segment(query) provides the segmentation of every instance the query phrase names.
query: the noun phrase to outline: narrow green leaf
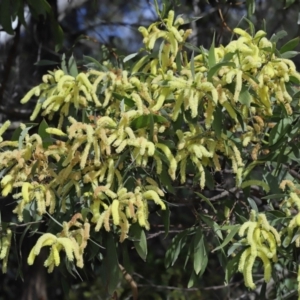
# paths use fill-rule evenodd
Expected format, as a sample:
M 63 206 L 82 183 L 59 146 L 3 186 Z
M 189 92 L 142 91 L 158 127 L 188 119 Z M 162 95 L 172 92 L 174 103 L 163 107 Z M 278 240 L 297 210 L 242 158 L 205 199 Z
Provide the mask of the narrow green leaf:
M 207 260 L 207 254 L 205 245 L 204 240 L 204 236 L 203 236 L 201 227 L 199 226 L 194 237 L 194 260 L 193 264 L 194 270 L 197 275 L 202 271 L 202 273 L 204 272 L 203 267 L 206 268 Z
M 130 228 L 129 235 L 133 241 L 135 248 L 140 257 L 145 261 L 147 256 L 147 242 L 145 233 L 143 229 L 137 224 L 133 224 Z
M 58 62 L 57 62 L 49 60 L 41 60 L 35 63 L 34 64 L 34 65 L 39 66 L 44 66 L 53 65 L 57 65 L 60 63 Z
M 238 269 L 238 267 L 239 261 L 243 251 L 240 251 L 233 259 L 229 260 L 229 261 L 226 266 L 225 275 L 225 282 L 228 284 L 230 281 L 233 275 L 237 273 Z
M 208 63 L 209 69 L 210 69 L 216 65 L 215 50 L 215 34 L 214 32 L 213 40 L 210 48 L 208 54 Z
M 239 97 L 238 101 L 242 104 L 248 106 L 246 107 L 250 107 L 251 99 L 251 94 L 249 93 L 248 88 L 244 85 L 242 85 L 242 87 Z
M 191 57 L 190 64 L 191 72 L 193 80 L 195 80 L 195 73 L 194 58 L 194 52 L 193 50 Z
M 163 40 L 160 45 L 159 49 L 158 54 L 159 65 L 162 66 L 162 53 L 164 48 L 165 42 L 164 40 Z
M 62 56 L 61 63 L 61 67 L 62 71 L 66 74 L 68 74 L 67 64 L 66 61 L 66 57 L 64 53 Z
M 170 246 L 166 253 L 165 260 L 165 265 L 167 269 L 169 266 L 173 266 L 175 262 L 176 262 L 181 251 L 184 247 L 186 245 L 187 237 L 191 230 L 192 229 L 187 229 L 189 230 L 184 230 L 184 231 L 178 234 L 173 238 Z
M 176 56 L 176 67 L 178 72 L 180 73 L 182 69 L 181 58 L 181 52 L 178 52 Z
M 38 133 L 42 139 L 43 145 L 44 148 L 46 149 L 51 145 L 53 144 L 53 139 L 52 139 L 50 134 L 46 132 L 46 129 L 49 127 L 44 118 L 43 120 L 40 124 L 38 129 Z
M 29 130 L 33 127 L 31 126 L 24 128 L 21 133 L 18 140 L 19 141 L 18 148 L 20 151 L 23 147 L 23 142 L 25 138 L 25 136 L 28 134 Z
M 2 0 L 0 3 L 0 25 L 3 27 L 4 31 L 11 35 L 15 34 L 14 33 L 14 31 L 12 27 L 12 22 L 10 10 L 10 0 Z
M 267 183 L 264 182 L 260 180 L 246 180 L 248 181 L 244 181 L 241 185 L 242 190 L 243 189 L 250 186 L 260 186 L 267 192 L 271 191 L 270 190 L 270 188 Z
M 292 50 L 298 45 L 300 41 L 300 37 L 297 37 L 289 41 L 281 47 L 279 51 L 281 54 Z
M 200 193 L 196 192 L 194 193 L 197 195 L 202 199 L 213 209 L 214 213 L 217 213 L 217 211 L 209 199 Z
M 246 0 L 247 14 L 248 17 L 251 17 L 255 12 L 255 0 Z
M 251 198 L 249 198 L 247 199 L 249 203 L 251 208 L 258 213 L 259 212 L 256 202 Z
M 78 74 L 78 70 L 77 65 L 75 59 L 73 55 L 71 55 L 70 59 L 69 57 L 68 66 L 69 74 L 74 77 L 76 77 Z
M 283 30 L 280 31 L 275 34 L 273 34 L 271 38 L 270 37 L 270 41 L 273 43 L 276 43 L 281 39 L 287 35 L 287 32 Z
M 107 244 L 107 249 L 105 261 L 106 276 L 107 290 L 110 296 L 111 295 L 112 295 L 116 289 L 119 282 L 120 278 L 119 279 L 120 273 L 119 264 L 117 255 L 116 246 L 112 233 L 108 235 Z
M 130 127 L 134 129 L 134 130 L 142 128 L 149 126 L 150 122 L 150 116 L 148 115 L 142 115 L 144 116 L 140 116 L 134 119 L 131 123 Z
M 92 57 L 84 55 L 83 54 L 83 58 L 84 62 L 88 62 L 93 64 L 93 67 L 97 69 L 98 70 L 102 71 L 106 71 L 108 70 L 105 66 L 101 65 L 99 61 L 98 61 Z
M 135 53 L 131 53 L 133 54 L 128 55 L 125 57 L 124 57 L 123 61 L 124 63 L 132 59 L 138 55 L 140 53 L 137 52 Z
M 296 51 L 288 51 L 283 53 L 279 56 L 282 58 L 283 58 L 287 59 L 292 58 L 298 55 L 299 55 L 300 52 Z
M 240 225 L 234 225 L 229 233 L 220 246 L 217 247 L 210 252 L 214 252 L 218 250 L 223 248 L 224 247 L 231 241 L 232 241 L 233 238 L 237 233 L 240 227 Z

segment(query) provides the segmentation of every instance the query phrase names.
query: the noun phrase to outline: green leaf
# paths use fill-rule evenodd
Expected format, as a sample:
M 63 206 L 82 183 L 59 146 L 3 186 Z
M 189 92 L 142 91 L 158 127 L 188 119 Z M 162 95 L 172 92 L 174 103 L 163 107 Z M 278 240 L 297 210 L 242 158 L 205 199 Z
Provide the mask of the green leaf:
M 267 192 L 269 192 L 270 188 L 268 184 L 263 181 L 259 180 L 251 180 L 253 179 L 245 181 L 241 184 L 241 188 L 243 189 L 245 188 L 253 185 L 254 186 L 260 186 Z
M 45 0 L 41 0 L 37 1 L 33 0 L 28 0 L 28 3 L 31 9 L 33 9 L 35 13 L 37 16 L 42 15 L 43 15 L 45 18 L 47 13 L 50 13 L 51 9 L 51 7 L 49 3 Z
M 273 43 L 276 43 L 281 39 L 287 35 L 287 32 L 283 30 L 280 31 L 275 34 L 273 34 L 271 38 L 270 37 L 270 41 Z
M 18 140 L 19 144 L 18 143 L 18 148 L 20 151 L 23 147 L 23 142 L 25 138 L 25 137 L 28 133 L 29 131 L 32 127 L 32 126 L 28 126 L 30 127 L 27 127 L 22 130 Z
M 278 142 L 289 130 L 291 126 L 292 120 L 289 118 L 283 118 L 285 119 L 281 119 L 272 129 L 269 136 L 269 145 L 271 146 Z
M 105 277 L 107 289 L 109 295 L 112 295 L 118 286 L 120 273 L 119 265 L 116 248 L 116 244 L 115 242 L 112 234 L 108 234 L 107 243 L 107 250 L 104 264 L 105 268 L 106 278 Z
M 148 115 L 144 115 L 140 116 L 136 118 L 131 122 L 130 127 L 135 130 L 149 126 L 150 122 L 150 116 Z
M 3 27 L 4 31 L 11 35 L 15 34 L 14 33 L 14 31 L 12 27 L 12 22 L 10 10 L 10 0 L 2 0 L 0 3 L 0 25 Z
M 251 17 L 255 12 L 255 0 L 246 0 L 247 14 L 248 17 Z
M 201 272 L 203 274 L 207 265 L 208 259 L 208 257 L 205 245 L 204 238 L 201 227 L 199 226 L 196 232 L 194 239 L 194 263 L 193 261 L 194 270 L 197 275 Z
M 165 43 L 164 39 L 161 43 L 160 48 L 159 46 L 158 57 L 159 65 L 162 66 L 162 58 L 161 58 Z
M 54 20 L 51 22 L 53 35 L 54 37 L 55 47 L 55 51 L 57 52 L 61 49 L 63 45 L 64 35 L 63 31 L 61 27 L 56 20 Z
M 256 202 L 251 198 L 249 198 L 247 199 L 249 203 L 251 208 L 256 212 L 258 213 L 259 212 Z
M 71 55 L 70 59 L 69 57 L 68 66 L 69 74 L 74 77 L 76 77 L 78 74 L 78 70 L 76 62 L 73 55 Z
M 233 275 L 237 273 L 238 269 L 238 267 L 239 261 L 243 251 L 240 251 L 233 259 L 229 260 L 229 261 L 226 266 L 225 275 L 225 282 L 228 284 L 230 281 Z
M 287 59 L 292 58 L 298 55 L 299 55 L 300 52 L 296 51 L 287 51 L 280 55 L 281 58 L 283 58 Z
M 298 45 L 300 41 L 300 37 L 297 37 L 289 41 L 281 47 L 279 51 L 281 54 L 292 50 Z
M 64 53 L 62 56 L 61 63 L 61 67 L 62 71 L 66 74 L 68 74 L 67 64 L 66 61 L 66 57 Z
M 222 229 L 211 217 L 203 214 L 199 214 L 201 219 L 209 226 L 220 239 L 223 239 L 223 236 L 221 231 Z
M 128 251 L 127 243 L 125 242 L 126 243 L 122 243 L 122 251 L 123 265 L 127 273 L 132 274 L 134 270 L 133 269 L 133 265 L 130 261 L 130 259 Z
M 193 80 L 195 80 L 195 73 L 194 58 L 194 52 L 193 50 L 191 57 L 190 64 L 191 72 Z
M 233 225 L 232 228 L 227 236 L 224 240 L 221 245 L 212 250 L 211 252 L 214 252 L 218 250 L 223 248 L 224 247 L 230 242 L 231 242 L 233 238 L 237 233 L 240 227 L 240 225 Z
M 51 145 L 53 144 L 53 139 L 52 139 L 50 134 L 46 132 L 46 129 L 49 127 L 44 118 L 43 120 L 40 124 L 38 129 L 38 133 L 42 139 L 43 143 L 43 147 L 46 149 Z
M 250 107 L 251 99 L 251 94 L 249 93 L 248 88 L 244 85 L 242 85 L 242 87 L 239 97 L 238 101 L 242 104 L 248 106 L 246 107 Z
M 214 76 L 214 75 L 220 68 L 224 66 L 228 66 L 231 67 L 236 68 L 236 67 L 235 63 L 231 62 L 222 62 L 218 63 L 212 66 L 208 72 L 207 77 L 208 81 L 211 81 L 213 76 Z
M 182 69 L 181 58 L 181 52 L 178 52 L 176 56 L 176 67 L 178 72 L 180 73 Z
M 284 9 L 286 9 L 290 6 L 295 3 L 295 0 L 287 0 L 285 1 L 285 5 Z
M 188 229 L 181 232 L 178 234 L 173 238 L 170 246 L 166 253 L 165 260 L 165 264 L 166 268 L 167 268 L 174 265 L 174 264 L 178 258 L 179 254 L 186 244 L 188 234 L 191 232 L 191 229 Z
M 145 261 L 147 256 L 147 241 L 145 233 L 143 229 L 136 223 L 130 227 L 129 235 L 131 239 L 132 239 L 136 250 L 141 258 Z
M 201 53 L 201 50 L 197 47 L 192 44 L 188 43 L 184 43 L 184 47 L 188 48 L 190 50 L 195 52 L 196 53 Z
M 214 119 L 212 123 L 212 128 L 215 132 L 217 138 L 220 138 L 223 130 L 223 116 L 222 109 L 220 105 L 218 105 L 215 109 L 213 116 L 214 116 Z
M 215 34 L 214 32 L 213 40 L 210 48 L 208 54 L 208 65 L 210 69 L 216 65 L 215 50 Z
M 36 61 L 38 62 L 34 63 L 34 65 L 39 66 L 44 66 L 53 65 L 57 65 L 60 63 L 58 62 L 57 62 L 49 60 L 39 60 L 41 61 Z
M 137 52 L 135 53 L 131 53 L 133 54 L 128 55 L 125 57 L 124 57 L 123 61 L 124 63 L 132 59 L 138 55 L 140 53 Z
M 196 192 L 194 193 L 197 195 L 202 199 L 213 209 L 214 213 L 217 213 L 217 211 L 209 199 L 200 193 Z
M 176 194 L 175 189 L 174 189 L 172 181 L 169 174 L 168 173 L 165 167 L 163 167 L 161 174 L 157 175 L 159 176 L 159 179 L 162 184 L 166 189 L 169 193 Z
M 106 66 L 101 65 L 99 61 L 98 61 L 92 57 L 84 55 L 83 54 L 83 59 L 84 61 L 92 63 L 94 68 L 98 70 L 105 71 L 109 70 L 105 67 Z

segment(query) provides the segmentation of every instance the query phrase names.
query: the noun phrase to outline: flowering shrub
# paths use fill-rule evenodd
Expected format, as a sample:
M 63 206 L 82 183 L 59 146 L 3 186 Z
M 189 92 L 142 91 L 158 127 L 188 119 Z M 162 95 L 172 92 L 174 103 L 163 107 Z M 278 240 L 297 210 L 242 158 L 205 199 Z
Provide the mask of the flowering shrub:
M 14 210 L 19 222 L 26 222 L 25 216 L 40 217 L 46 215 L 61 226 L 61 231 L 47 232 L 40 236 L 28 257 L 28 264 L 32 265 L 43 247 L 50 247 L 49 255 L 44 264 L 50 272 L 61 263 L 62 251 L 71 265 L 75 257 L 77 268 L 83 268 L 89 243 L 107 243 L 108 256 L 116 245 L 112 237 L 118 235 L 120 243 L 129 237 L 138 236 L 134 246 L 144 259 L 147 253 L 145 230 L 150 229 L 149 208 L 156 204 L 162 211 L 169 210 L 165 196 L 175 187 L 186 186 L 188 174 L 193 174 L 201 197 L 208 203 L 212 213 L 208 217 L 199 212 L 199 223 L 176 236 L 166 254 L 166 267 L 173 265 L 178 256 L 173 253 L 179 249 L 179 240 L 192 238 L 195 248 L 190 256 L 194 266 L 194 274 L 202 276 L 208 262 L 209 242 L 217 252 L 227 250 L 226 281 L 237 271 L 243 273 L 246 287 L 256 289 L 252 274 L 257 271 L 254 262 L 261 260 L 266 283 L 272 278 L 272 266 L 278 262 L 282 247 L 289 249 L 300 246 L 299 235 L 294 233 L 300 228 L 300 199 L 295 178 L 282 173 L 282 163 L 289 164 L 297 159 L 298 150 L 294 143 L 300 125 L 295 112 L 298 108 L 298 91 L 294 84 L 300 81 L 300 75 L 291 59 L 293 43 L 288 44 L 280 51 L 276 50 L 277 35 L 268 40 L 263 30 L 249 33 L 237 27 L 233 32 L 239 37 L 226 46 L 212 47 L 208 50 L 194 47 L 191 56 L 186 51 L 186 47 L 192 47 L 186 42 L 192 30 L 179 29 L 185 21 L 180 17 L 174 19 L 174 11 L 169 11 L 168 16 L 146 28 L 140 27 L 144 45 L 140 52 L 126 57 L 122 68 L 116 67 L 109 61 L 79 73 L 75 66 L 47 72 L 43 77 L 41 84 L 31 89 L 20 102 L 24 104 L 31 100 L 37 102 L 29 120 L 35 121 L 38 116 L 44 117 L 36 133 L 30 133 L 32 124 L 21 124 L 17 137 L 11 141 L 1 141 L 0 161 L 2 196 L 12 195 L 17 204 Z M 222 171 L 224 160 L 234 175 L 236 189 L 245 195 L 254 187 L 270 192 L 270 176 L 277 176 L 281 190 L 288 188 L 289 193 L 266 197 L 270 207 L 269 212 L 259 211 L 252 198 L 245 210 L 236 202 L 231 210 L 225 209 L 224 217 L 219 215 L 209 199 L 201 194 L 213 172 Z M 1 238 L 3 267 L 6 272 L 12 230 L 8 228 Z M 251 175 L 262 164 L 267 164 L 269 177 Z M 201 222 L 206 223 L 216 234 L 213 241 L 207 239 Z M 1 137 L 10 124 L 8 120 L 0 129 Z M 272 202 L 275 198 L 277 213 L 272 213 Z M 129 63 L 137 54 L 139 58 L 134 64 Z M 104 234 L 95 235 L 99 230 Z

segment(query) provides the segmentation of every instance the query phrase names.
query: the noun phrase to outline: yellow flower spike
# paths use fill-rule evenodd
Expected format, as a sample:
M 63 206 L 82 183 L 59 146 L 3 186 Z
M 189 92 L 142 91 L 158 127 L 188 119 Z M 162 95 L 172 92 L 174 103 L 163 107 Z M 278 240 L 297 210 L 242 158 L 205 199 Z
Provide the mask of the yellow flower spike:
M 91 145 L 91 143 L 87 143 L 81 156 L 80 165 L 81 170 L 84 169 L 85 166 L 87 161 L 88 156 L 90 151 Z
M 161 149 L 169 161 L 170 164 L 169 169 L 169 173 L 172 179 L 175 180 L 175 174 L 177 167 L 177 163 L 173 155 L 170 150 L 167 146 L 163 144 L 158 143 L 154 146 L 157 148 Z
M 156 192 L 159 196 L 164 197 L 164 193 L 158 186 L 154 185 L 146 185 L 145 188 L 147 190 L 152 190 Z
M 170 93 L 171 92 L 169 87 L 165 88 L 162 88 L 158 98 L 156 101 L 156 104 L 150 109 L 155 112 L 159 110 L 163 105 L 166 98 Z
M 258 250 L 257 255 L 261 260 L 262 260 L 264 268 L 264 279 L 267 283 L 271 280 L 272 272 L 272 266 L 270 261 L 268 257 L 263 252 L 259 251 Z
M 22 193 L 23 201 L 24 199 L 25 203 L 29 203 L 31 200 L 30 193 L 33 189 L 34 188 L 31 183 L 25 182 L 22 186 Z
M 244 30 L 240 28 L 237 28 L 233 29 L 233 32 L 245 38 L 246 38 L 246 40 L 250 42 L 251 40 L 252 42 L 252 38 L 250 34 L 249 34 Z
M 114 224 L 115 225 L 119 225 L 120 223 L 119 206 L 119 200 L 115 200 L 117 199 L 113 200 L 111 207 L 112 216 Z
M 10 127 L 11 123 L 8 119 L 7 122 L 6 120 L 0 128 L 0 137 L 2 137 L 2 136 L 6 130 Z
M 1 183 L 1 187 L 2 187 L 6 186 L 9 182 L 13 181 L 14 177 L 12 175 L 8 174 L 9 175 L 6 175 L 2 178 Z
M 78 81 L 85 85 L 85 86 L 88 90 L 89 91 L 93 91 L 93 86 L 89 80 L 86 74 L 82 72 L 78 74 L 76 78 L 76 81 Z
M 173 10 L 170 10 L 168 14 L 168 18 L 166 19 L 166 23 L 167 27 L 172 27 L 173 25 L 174 20 L 174 16 L 175 14 Z
M 243 269 L 244 271 L 246 261 L 251 254 L 251 247 L 250 247 L 243 251 L 243 252 L 241 256 L 239 261 L 238 268 L 239 272 L 243 272 Z
M 60 257 L 58 249 L 56 245 L 54 244 L 53 246 L 52 244 L 50 256 L 51 254 L 53 257 L 54 262 L 55 266 L 59 266 L 60 262 Z
M 46 132 L 50 134 L 61 136 L 66 136 L 66 133 L 65 133 L 61 130 L 57 128 L 50 128 L 50 127 L 46 129 Z
M 4 186 L 1 193 L 3 197 L 5 197 L 9 194 L 10 194 L 13 188 L 13 184 L 14 183 L 10 182 L 8 184 Z
M 111 211 L 112 207 L 110 205 L 109 207 L 104 213 L 104 217 L 103 221 L 105 230 L 108 232 L 110 231 L 110 225 L 109 220 L 111 215 Z
M 243 274 L 244 274 L 245 286 L 250 288 L 251 289 L 255 289 L 256 286 L 253 281 L 252 271 L 255 260 L 256 257 L 251 255 L 247 258 L 249 259 L 246 261 Z
M 37 241 L 33 249 L 34 249 L 34 253 L 36 256 L 39 255 L 39 254 L 44 242 L 49 239 L 51 239 L 55 242 L 57 241 L 57 237 L 54 235 L 50 233 L 46 233 L 42 235 Z
M 158 193 L 153 190 L 148 190 L 150 191 L 147 191 L 142 194 L 143 198 L 147 199 L 148 200 L 153 200 L 155 204 L 160 205 L 162 210 L 165 210 L 166 208 L 165 204 L 164 203 L 160 198 L 158 194 Z
M 156 165 L 156 172 L 157 174 L 161 174 L 162 170 L 162 161 L 158 155 L 154 155 L 153 157 L 155 161 Z
M 236 74 L 236 83 L 234 95 L 234 98 L 233 98 L 235 102 L 237 102 L 241 91 L 242 85 L 242 74 L 243 74 L 241 70 L 238 70 Z
M 30 117 L 30 121 L 34 121 L 37 117 L 39 113 L 40 112 L 42 107 L 42 103 L 41 102 L 37 102 L 37 103 Z
M 63 247 L 66 253 L 66 255 L 69 261 L 73 261 L 74 258 L 73 253 L 73 244 L 69 238 L 65 237 L 61 237 L 57 238 L 57 243 L 61 244 Z
M 34 96 L 36 91 L 38 88 L 39 87 L 35 87 L 33 88 L 28 92 L 27 93 L 21 100 L 20 102 L 21 104 L 25 104 Z

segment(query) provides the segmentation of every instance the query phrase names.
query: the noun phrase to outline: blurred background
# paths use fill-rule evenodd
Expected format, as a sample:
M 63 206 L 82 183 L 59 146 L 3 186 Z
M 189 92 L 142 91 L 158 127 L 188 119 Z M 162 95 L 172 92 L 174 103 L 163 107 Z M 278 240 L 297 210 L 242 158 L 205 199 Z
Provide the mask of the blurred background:
M 20 122 L 28 121 L 34 102 L 23 106 L 19 104 L 20 100 L 29 89 L 41 81 L 41 75 L 60 65 L 64 53 L 68 59 L 73 54 L 80 69 L 85 67 L 88 56 L 100 61 L 106 58 L 118 61 L 128 54 L 138 51 L 142 45 L 142 38 L 138 31 L 139 26 L 147 26 L 157 20 L 154 1 L 140 0 L 42 0 L 37 2 L 49 5 L 52 13 L 43 12 L 43 5 L 38 9 L 32 4 L 36 1 L 14 1 L 21 6 L 24 19 L 21 23 L 21 14 L 9 25 L 0 23 L 0 124 L 9 118 L 17 129 Z M 207 271 L 202 279 L 195 283 L 196 288 L 186 289 L 190 274 L 188 264 L 183 271 L 185 260 L 184 254 L 174 266 L 166 270 L 163 262 L 166 248 L 175 234 L 192 225 L 195 218 L 193 212 L 194 204 L 188 193 L 181 192 L 174 201 L 179 205 L 172 212 L 172 223 L 178 226 L 170 228 L 169 236 L 165 238 L 159 226 L 152 228 L 147 237 L 149 253 L 146 263 L 141 260 L 128 244 L 129 254 L 135 270 L 132 276 L 139 286 L 140 299 L 255 299 L 243 287 L 242 277 L 236 276 L 228 287 L 223 284 L 224 274 L 211 255 Z M 20 269 L 20 259 L 26 258 L 26 249 L 32 245 L 28 237 L 22 248 L 16 247 L 12 252 L 7 275 L 0 275 L 0 299 L 44 300 L 49 299 L 106 299 L 103 286 L 97 274 L 97 265 L 94 266 L 94 277 L 87 274 L 73 277 L 58 270 L 49 276 L 41 263 L 31 268 Z M 191 23 L 185 26 L 193 28 L 193 33 L 189 41 L 196 46 L 210 47 L 214 33 L 216 45 L 228 43 L 232 37 L 232 29 L 238 26 L 246 28 L 249 26 L 245 19 L 249 13 L 246 7 L 246 1 L 236 0 L 229 1 L 223 0 L 216 1 L 202 0 L 169 0 L 169 8 L 174 9 L 176 14 L 183 14 L 185 18 L 191 19 Z M 286 30 L 287 36 L 279 42 L 283 43 L 299 35 L 300 18 L 299 20 L 300 1 L 255 0 L 256 10 L 251 19 L 257 29 L 266 29 L 269 37 L 281 30 Z M 119 294 L 121 299 L 130 299 L 131 295 L 130 286 L 121 276 Z M 11 15 L 4 3 L 8 1 L 1 0 L 0 5 L 0 20 L 5 20 L 4 15 Z M 3 201 L 0 206 L 2 218 L 10 211 Z M 20 239 L 24 239 L 24 228 L 20 228 Z M 299 66 L 300 60 L 296 55 L 294 61 Z M 67 287 L 71 281 L 71 290 Z

